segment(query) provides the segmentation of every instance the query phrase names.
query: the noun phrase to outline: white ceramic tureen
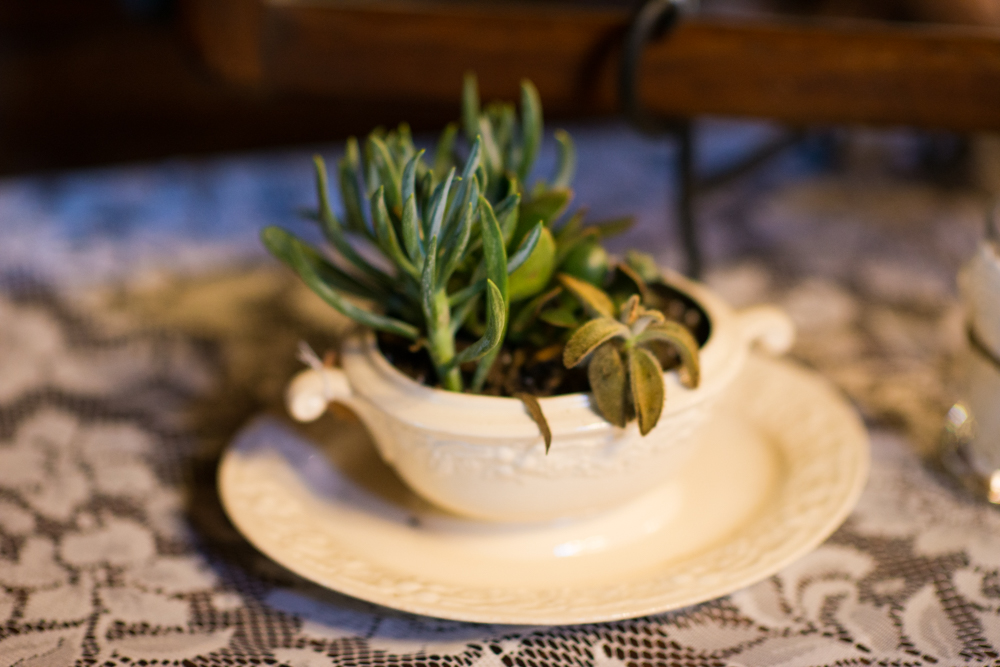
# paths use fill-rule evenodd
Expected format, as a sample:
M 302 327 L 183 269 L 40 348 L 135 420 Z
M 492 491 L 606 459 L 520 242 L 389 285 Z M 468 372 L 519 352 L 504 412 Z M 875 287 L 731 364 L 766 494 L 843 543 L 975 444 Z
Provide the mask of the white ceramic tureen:
M 539 399 L 552 432 L 552 445 L 548 455 L 538 427 L 519 400 L 449 392 L 419 384 L 392 366 L 379 351 L 372 332 L 360 332 L 347 338 L 341 347 L 342 368 L 302 371 L 289 385 L 287 397 L 290 413 L 302 422 L 318 418 L 331 400 L 343 403 L 356 412 L 368 428 L 381 455 L 414 491 L 435 504 L 463 516 L 493 521 L 532 522 L 587 515 L 622 504 L 658 486 L 679 469 L 697 443 L 696 433 L 709 417 L 714 403 L 743 366 L 751 346 L 757 344 L 769 353 L 780 354 L 789 348 L 795 335 L 789 318 L 774 307 L 760 306 L 736 312 L 702 285 L 671 274 L 666 281 L 698 302 L 710 320 L 711 332 L 701 351 L 701 385 L 696 389 L 685 389 L 674 371 L 666 374 L 666 402 L 659 424 L 643 438 L 634 421 L 623 429 L 609 424 L 595 411 L 590 394 L 578 393 Z

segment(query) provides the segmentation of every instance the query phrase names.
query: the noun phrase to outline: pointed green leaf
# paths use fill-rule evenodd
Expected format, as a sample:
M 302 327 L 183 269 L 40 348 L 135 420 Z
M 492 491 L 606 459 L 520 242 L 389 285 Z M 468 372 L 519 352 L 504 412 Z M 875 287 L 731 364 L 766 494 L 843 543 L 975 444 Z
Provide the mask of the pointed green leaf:
M 429 228 L 427 230 L 427 239 L 433 239 L 439 236 L 447 204 L 449 191 L 455 175 L 455 168 L 449 170 L 446 180 L 436 188 L 430 204 L 430 212 L 428 215 Z
M 375 224 L 376 236 L 380 246 L 386 255 L 403 271 L 415 279 L 420 280 L 420 274 L 416 267 L 405 255 L 400 245 L 394 228 L 389 218 L 384 197 L 384 187 L 380 187 L 373 197 L 371 203 L 372 218 Z
M 349 228 L 357 232 L 370 233 L 363 211 L 361 188 L 359 181 L 361 170 L 358 142 L 354 137 L 350 137 L 347 142 L 344 157 L 338 162 L 338 173 L 341 196 L 345 210 L 346 223 Z
M 369 287 L 337 267 L 315 250 L 285 230 L 274 226 L 269 226 L 262 230 L 261 239 L 264 244 L 273 255 L 288 266 L 293 268 L 292 251 L 293 245 L 298 244 L 316 272 L 325 283 L 335 289 L 374 301 L 383 300 L 387 295 L 376 288 Z
M 677 351 L 682 363 L 680 376 L 683 383 L 690 388 L 696 388 L 700 382 L 700 364 L 698 343 L 688 329 L 678 322 L 670 321 L 651 324 L 635 338 L 635 345 L 641 345 L 649 341 L 657 340 L 671 344 Z
M 443 288 L 464 258 L 464 254 L 470 238 L 475 208 L 471 201 L 466 208 L 466 213 L 462 218 L 458 227 L 459 236 L 452 244 L 444 258 L 443 267 L 439 272 L 438 287 Z
M 400 320 L 371 312 L 355 305 L 325 283 L 309 260 L 304 245 L 297 241 L 293 241 L 290 247 L 289 256 L 292 266 L 311 290 L 339 312 L 361 324 L 368 327 L 393 333 L 414 340 L 419 337 L 420 331 L 412 325 Z
M 549 190 L 521 202 L 518 224 L 513 238 L 516 243 L 540 220 L 548 227 L 565 211 L 572 197 L 572 192 L 568 190 Z
M 504 240 L 505 245 L 509 246 L 514 235 L 518 223 L 521 195 L 515 192 L 504 198 L 495 208 L 495 213 L 499 222 Z
M 388 288 L 392 283 L 391 278 L 364 259 L 349 243 L 339 221 L 333 214 L 326 199 L 324 183 L 320 180 L 326 175 L 321 159 L 316 162 L 317 183 L 320 189 L 320 209 L 322 217 L 322 227 L 326 238 L 337 250 L 341 255 L 369 278 L 381 286 Z
M 506 252 L 498 222 L 491 206 L 485 198 L 480 195 L 479 204 L 481 235 L 483 242 L 483 260 L 486 270 L 486 278 L 494 282 L 504 297 L 504 302 L 509 303 L 507 260 Z
M 481 139 L 483 147 L 483 162 L 486 168 L 487 173 L 491 176 L 500 176 L 503 167 L 501 154 L 493 133 L 492 127 L 488 119 L 484 116 L 480 116 L 478 124 L 478 133 Z
M 614 345 L 609 343 L 598 348 L 594 353 L 588 366 L 588 379 L 598 411 L 610 423 L 623 428 L 628 420 L 627 392 L 628 390 L 626 372 L 619 350 Z
M 425 152 L 422 148 L 409 159 L 404 168 L 401 178 L 401 195 L 403 204 L 409 200 L 410 196 L 414 195 L 416 190 L 416 176 L 417 166 Z
M 521 182 L 526 182 L 530 171 L 536 159 L 540 148 L 543 129 L 542 111 L 541 102 L 536 88 L 529 80 L 523 80 L 521 84 L 522 100 L 522 149 L 521 160 L 516 171 Z
M 337 227 L 339 223 L 329 204 L 328 185 L 328 177 L 325 163 L 321 156 L 315 154 L 313 157 L 316 187 L 319 203 L 319 217 L 324 233 L 328 235 L 327 228 L 330 220 L 334 220 Z
M 563 130 L 557 130 L 554 135 L 558 145 L 558 157 L 556 174 L 552 183 L 552 187 L 557 188 L 569 188 L 575 174 L 576 164 L 576 156 L 574 144 L 569 134 Z
M 510 275 L 510 286 L 509 291 L 511 301 L 517 301 L 532 297 L 539 293 L 547 287 L 555 270 L 555 242 L 549 229 L 541 226 L 538 239 L 532 251 L 524 262 L 514 271 Z
M 525 238 L 521 243 L 516 252 L 510 258 L 508 262 L 507 269 L 508 273 L 512 273 L 522 266 L 535 249 L 544 229 L 543 225 L 540 221 Z
M 599 317 L 589 321 L 579 328 L 566 343 L 563 353 L 563 363 L 568 368 L 574 367 L 580 363 L 599 346 L 616 336 L 625 339 L 629 338 L 631 334 L 630 329 L 617 320 L 607 317 Z
M 635 406 L 641 435 L 645 436 L 655 427 L 660 417 L 664 404 L 665 392 L 663 378 L 663 372 L 659 362 L 654 354 L 645 348 L 635 346 L 628 351 L 630 384 L 633 402 Z
M 579 300 L 586 310 L 594 316 L 614 317 L 615 309 L 613 302 L 606 293 L 591 284 L 564 273 L 560 273 L 557 277 L 560 283 Z
M 417 268 L 422 267 L 424 255 L 419 216 L 416 210 L 415 195 L 410 195 L 404 204 L 401 225 L 403 241 L 410 259 Z
M 477 80 L 475 74 L 470 72 L 465 74 L 463 82 L 462 101 L 462 117 L 464 133 L 468 141 L 472 142 L 479 132 L 479 127 L 480 105 Z
M 385 189 L 385 195 L 388 206 L 398 211 L 402 204 L 401 185 L 401 174 L 394 158 L 384 141 L 374 136 L 370 136 L 369 141 L 373 147 L 372 151 L 380 176 L 381 184 Z M 368 183 L 370 189 L 377 189 L 376 184 Z
M 506 326 L 506 307 L 500 290 L 492 280 L 487 280 L 486 287 L 487 302 L 486 307 L 486 332 L 480 339 L 457 354 L 447 367 L 449 369 L 464 363 L 479 360 L 500 346 Z

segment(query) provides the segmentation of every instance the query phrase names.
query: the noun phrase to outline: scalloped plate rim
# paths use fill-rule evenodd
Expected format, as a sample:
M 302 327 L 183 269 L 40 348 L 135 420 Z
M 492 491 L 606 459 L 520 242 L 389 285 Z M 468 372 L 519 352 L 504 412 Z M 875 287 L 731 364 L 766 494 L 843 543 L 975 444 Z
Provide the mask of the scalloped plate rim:
M 814 396 L 812 408 L 822 408 L 842 419 L 839 446 L 852 458 L 846 479 L 841 481 L 836 500 L 825 509 L 822 520 L 792 532 L 793 538 L 784 543 L 784 548 L 774 550 L 762 565 L 728 577 L 723 576 L 717 584 L 704 584 L 683 594 L 666 594 L 643 600 L 624 599 L 575 612 L 540 612 L 514 608 L 502 609 L 502 603 L 494 603 L 485 608 L 448 600 L 422 601 L 419 596 L 361 584 L 350 576 L 330 576 L 293 557 L 278 541 L 261 534 L 246 507 L 239 502 L 233 474 L 236 463 L 233 444 L 241 440 L 242 430 L 222 455 L 217 474 L 219 496 L 226 513 L 235 526 L 254 547 L 285 568 L 317 584 L 346 595 L 397 610 L 451 620 L 480 623 L 523 625 L 565 625 L 615 621 L 666 612 L 718 598 L 763 580 L 815 549 L 843 523 L 858 501 L 867 479 L 870 462 L 868 434 L 853 407 L 819 374 L 793 362 L 767 358 L 754 354 L 742 374 L 762 373 L 766 376 L 776 375 L 822 396 L 818 401 Z M 681 564 L 692 562 L 702 555 L 724 547 L 735 540 L 734 536 L 702 552 L 680 559 Z M 803 403 L 802 391 L 789 391 L 788 395 Z M 787 471 L 781 482 L 787 487 L 791 476 Z M 770 502 L 764 513 L 779 511 Z M 506 589 L 517 598 L 517 589 Z

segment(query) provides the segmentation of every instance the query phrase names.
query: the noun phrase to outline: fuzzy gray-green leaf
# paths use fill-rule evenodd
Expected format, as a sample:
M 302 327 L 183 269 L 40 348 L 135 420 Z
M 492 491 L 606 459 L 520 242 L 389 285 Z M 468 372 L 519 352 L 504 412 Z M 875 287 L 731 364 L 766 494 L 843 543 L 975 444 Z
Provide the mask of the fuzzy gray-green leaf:
M 624 427 L 628 421 L 627 384 L 627 374 L 618 349 L 614 344 L 608 343 L 596 349 L 588 366 L 588 380 L 599 412 L 609 422 L 619 427 Z
M 613 318 L 615 313 L 615 307 L 610 297 L 600 289 L 584 281 L 564 273 L 559 273 L 558 278 L 559 282 L 581 302 L 585 309 L 593 315 Z
M 676 349 L 681 360 L 681 370 L 679 374 L 683 383 L 690 388 L 696 388 L 700 382 L 700 372 L 699 349 L 698 343 L 688 329 L 679 323 L 672 321 L 651 324 L 635 338 L 636 345 L 641 345 L 646 342 L 656 340 L 669 343 Z
M 659 362 L 653 353 L 642 347 L 634 346 L 628 351 L 629 367 L 629 374 L 632 397 L 638 418 L 640 433 L 644 436 L 650 432 L 656 425 L 663 409 L 665 394 L 662 369 Z
M 552 441 L 552 435 L 551 430 L 542 410 L 538 399 L 534 396 L 525 392 L 519 392 L 514 394 L 514 398 L 519 399 L 524 405 L 529 415 L 538 426 L 544 442 L 546 455 L 549 452 Z
M 389 332 L 414 340 L 419 337 L 420 331 L 414 326 L 408 323 L 363 309 L 352 303 L 323 281 L 309 260 L 301 242 L 295 242 L 291 245 L 290 256 L 292 266 L 311 290 L 339 312 L 361 324 L 371 328 Z
M 568 368 L 572 368 L 580 363 L 599 346 L 617 336 L 627 339 L 631 333 L 627 327 L 615 319 L 607 317 L 599 317 L 589 321 L 580 327 L 567 342 L 563 351 L 563 363 Z

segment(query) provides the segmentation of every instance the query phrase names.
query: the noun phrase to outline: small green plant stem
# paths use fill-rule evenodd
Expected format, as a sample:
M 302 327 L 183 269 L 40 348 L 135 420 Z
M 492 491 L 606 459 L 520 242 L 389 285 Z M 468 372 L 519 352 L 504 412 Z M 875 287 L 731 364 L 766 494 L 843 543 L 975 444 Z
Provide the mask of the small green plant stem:
M 446 372 L 442 373 L 442 369 L 447 368 L 455 356 L 455 347 L 454 338 L 451 327 L 449 301 L 445 289 L 440 289 L 435 292 L 432 301 L 432 319 L 427 322 L 428 328 L 428 349 L 443 388 L 447 390 L 459 392 L 463 390 L 461 373 L 459 367 L 453 367 Z

